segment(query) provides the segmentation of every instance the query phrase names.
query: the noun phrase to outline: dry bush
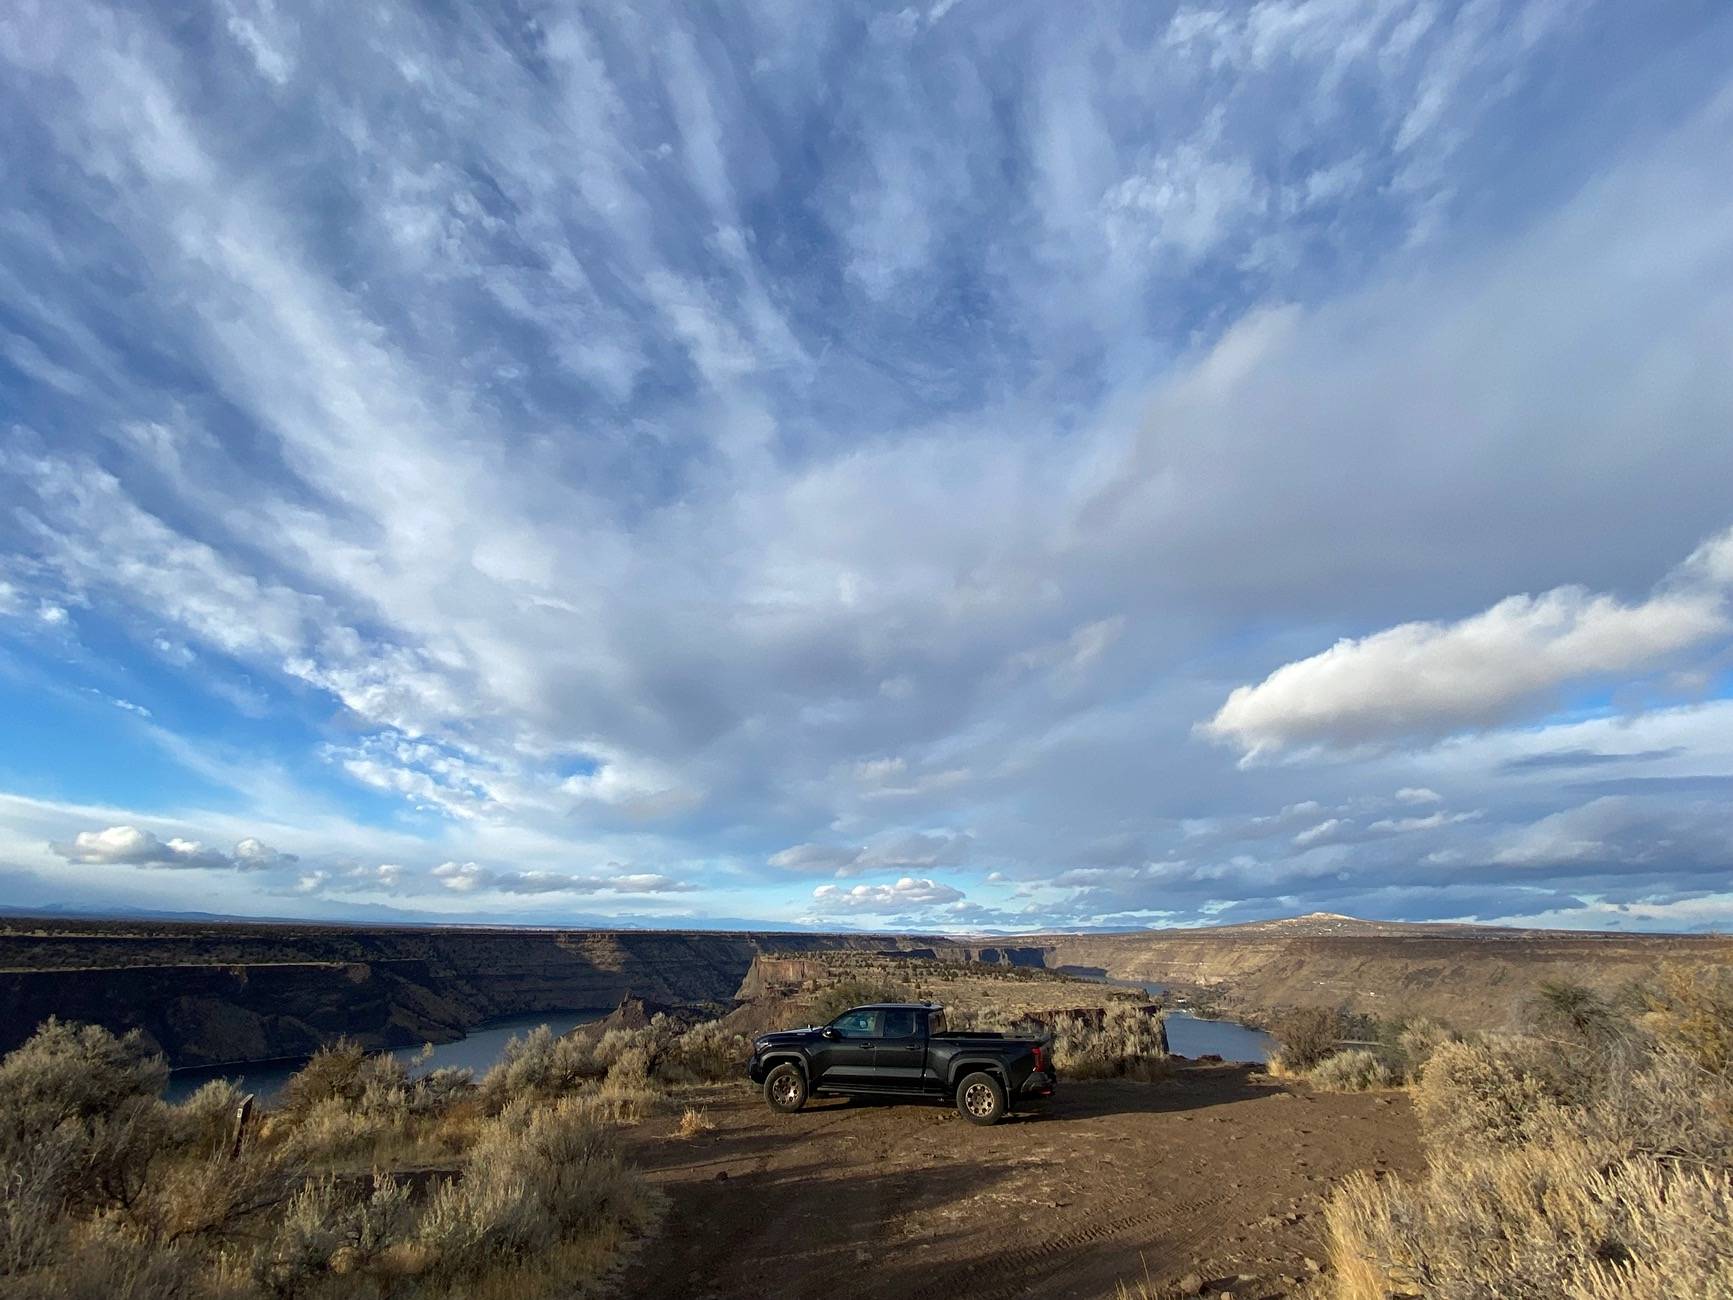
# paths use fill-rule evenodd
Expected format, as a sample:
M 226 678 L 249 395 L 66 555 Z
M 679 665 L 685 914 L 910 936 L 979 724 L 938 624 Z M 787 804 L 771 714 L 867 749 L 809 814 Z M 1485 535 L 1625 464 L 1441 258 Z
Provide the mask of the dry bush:
M 245 1095 L 229 1080 L 221 1079 L 207 1082 L 178 1105 L 170 1108 L 169 1132 L 177 1146 L 197 1155 L 213 1155 L 227 1151 L 232 1144 L 236 1117 Z
M 1604 1047 L 1624 1032 L 1625 1026 L 1606 999 L 1593 990 L 1574 982 L 1544 980 L 1528 1008 L 1529 1017 L 1535 1029 L 1541 1036 L 1593 1047 Z
M 1733 1069 L 1733 968 L 1722 966 L 1678 966 L 1669 967 L 1654 986 L 1639 991 L 1644 1013 L 1639 1022 L 1658 1042 L 1694 1060 L 1702 1069 L 1722 1075 Z
M 1063 1075 L 1074 1078 L 1153 1077 L 1169 1053 L 1163 1015 L 1145 1010 L 1134 1004 L 1116 1004 L 1105 1009 L 1099 1024 L 1084 1016 L 1062 1015 L 1056 1018 L 1052 1027 L 1052 1047 L 1055 1066 Z
M 1427 1064 L 1416 1093 L 1416 1105 L 1428 1143 L 1438 1148 L 1511 1146 L 1531 1139 L 1541 1126 L 1555 1122 L 1558 1107 L 1569 1098 L 1552 1077 L 1534 1068 L 1535 1058 L 1518 1040 L 1489 1040 L 1481 1043 L 1451 1042 L 1440 1045 Z
M 514 1104 L 491 1122 L 470 1153 L 463 1180 L 443 1186 L 432 1201 L 417 1232 L 442 1277 L 463 1278 L 495 1266 L 521 1264 L 567 1237 L 640 1226 L 648 1219 L 652 1203 L 639 1178 L 624 1167 L 616 1143 L 606 1127 L 576 1101 L 566 1099 L 537 1109 Z
M 1363 1049 L 1352 1049 L 1336 1053 L 1313 1067 L 1306 1076 L 1315 1087 L 1330 1091 L 1358 1091 L 1389 1087 L 1392 1082 L 1392 1071 L 1373 1053 Z
M 555 1036 L 545 1024 L 507 1042 L 500 1060 L 480 1081 L 480 1095 L 489 1111 L 498 1112 L 513 1101 L 526 1098 L 550 1098 L 573 1092 L 589 1080 L 603 1076 L 607 1066 L 597 1059 L 596 1048 L 587 1039 L 576 1036 Z
M 325 1278 L 364 1273 L 393 1250 L 405 1244 L 416 1226 L 405 1186 L 386 1175 L 375 1174 L 371 1187 L 365 1190 L 327 1177 L 307 1184 L 289 1202 L 269 1242 L 254 1257 L 252 1279 L 257 1287 L 274 1296 L 291 1297 L 313 1288 Z
M 1396 1033 L 1394 1045 L 1403 1073 L 1411 1079 L 1419 1079 L 1433 1055 L 1443 1044 L 1460 1040 L 1460 1035 L 1441 1023 L 1430 1019 L 1418 1018 L 1402 1024 Z
M 65 1247 L 45 1269 L 6 1280 L 6 1300 L 202 1300 L 212 1294 L 200 1281 L 200 1261 L 190 1250 L 141 1241 L 109 1223 L 97 1222 L 69 1235 Z
M 716 1125 L 702 1109 L 687 1107 L 683 1113 L 675 1132 L 676 1137 L 691 1138 L 714 1130 Z
M 1393 1293 L 1423 1295 L 1432 1300 L 1485 1300 L 1489 1297 L 1572 1297 L 1587 1300 L 1733 1297 L 1733 1198 L 1725 1174 L 1638 1158 L 1605 1168 L 1592 1150 L 1566 1142 L 1453 1158 L 1417 1187 L 1353 1175 L 1325 1207 L 1339 1300 L 1384 1300 Z
M 300 1115 L 332 1100 L 349 1107 L 358 1102 L 366 1086 L 363 1070 L 368 1060 L 366 1050 L 355 1040 L 345 1037 L 321 1049 L 287 1080 L 278 1099 L 277 1108 L 288 1115 Z
M 0 1169 L 28 1168 L 33 1196 L 46 1196 L 75 1210 L 130 1205 L 141 1191 L 153 1159 L 171 1136 L 168 1110 L 158 1098 L 168 1073 L 161 1057 L 147 1050 L 137 1032 L 118 1037 L 101 1027 L 69 1024 L 51 1018 L 25 1043 L 0 1060 Z
M 161 1056 L 149 1050 L 137 1030 L 119 1037 L 98 1026 L 72 1024 L 52 1018 L 44 1022 L 30 1039 L 0 1060 L 0 1131 L 10 1135 L 45 1134 L 67 1119 L 91 1119 L 113 1114 L 131 1099 L 158 1099 L 169 1074 Z
M 1605 1004 L 1572 995 L 1553 1001 L 1548 1041 L 1499 1038 L 1441 1044 L 1425 1065 L 1416 1094 L 1429 1154 L 1429 1174 L 1416 1184 L 1354 1176 L 1336 1192 L 1327 1210 L 1336 1293 L 1343 1300 L 1384 1300 L 1391 1295 L 1423 1295 L 1432 1300 L 1565 1297 L 1571 1300 L 1654 1300 L 1686 1296 L 1733 1300 L 1733 1082 L 1668 1037 L 1650 1038 L 1634 1025 L 1601 1018 Z M 1682 1036 L 1695 1047 L 1714 1040 L 1699 1030 Z
M 1280 1064 L 1292 1073 L 1306 1073 L 1336 1051 L 1340 1039 L 1344 1036 L 1341 1012 L 1320 1008 L 1297 1008 L 1284 1013 L 1276 1019 L 1270 1031 L 1279 1044 Z
M 752 1040 L 746 1035 L 729 1031 L 715 1020 L 693 1026 L 676 1039 L 671 1049 L 668 1072 L 673 1080 L 683 1082 L 718 1082 L 742 1077 L 752 1052 Z
M 174 1243 L 201 1237 L 210 1241 L 241 1236 L 250 1217 L 287 1199 L 298 1180 L 295 1168 L 280 1152 L 252 1148 L 233 1159 L 221 1152 L 172 1163 L 155 1173 L 127 1218 L 150 1241 Z

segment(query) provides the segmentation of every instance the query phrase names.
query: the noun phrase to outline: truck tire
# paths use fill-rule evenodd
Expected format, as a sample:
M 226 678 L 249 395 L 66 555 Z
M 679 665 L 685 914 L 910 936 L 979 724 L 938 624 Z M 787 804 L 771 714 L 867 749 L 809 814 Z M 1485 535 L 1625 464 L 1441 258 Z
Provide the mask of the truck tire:
M 802 1110 L 808 1098 L 808 1086 L 804 1075 L 798 1067 L 791 1063 L 785 1062 L 772 1069 L 766 1077 L 763 1091 L 768 1106 L 774 1111 L 781 1113 L 793 1113 Z
M 996 1077 L 986 1072 L 975 1072 L 966 1076 L 959 1082 L 956 1094 L 956 1106 L 960 1116 L 972 1123 L 989 1126 L 998 1122 L 1008 1113 L 1005 1090 Z

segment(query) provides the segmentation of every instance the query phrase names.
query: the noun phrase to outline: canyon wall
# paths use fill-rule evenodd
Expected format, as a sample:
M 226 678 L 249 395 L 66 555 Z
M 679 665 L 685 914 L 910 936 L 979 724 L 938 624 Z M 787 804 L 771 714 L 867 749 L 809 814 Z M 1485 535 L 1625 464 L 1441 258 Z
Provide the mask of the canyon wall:
M 1228 1007 L 1252 1012 L 1292 1006 L 1325 1006 L 1387 1016 L 1432 1016 L 1464 1028 L 1514 1028 L 1545 981 L 1576 983 L 1611 994 L 1629 982 L 1653 979 L 1668 962 L 1733 964 L 1733 939 L 1719 936 L 1635 935 L 1503 930 L 1488 928 L 1372 925 L 1307 927 L 1291 921 L 1238 927 L 1107 935 L 1060 935 L 1043 938 L 1050 966 L 1098 970 L 1113 978 L 1212 990 Z
M 48 1015 L 144 1032 L 178 1067 L 299 1056 L 345 1033 L 374 1048 L 451 1041 L 491 1017 L 544 1011 L 612 1008 L 628 995 L 665 1003 L 730 1002 L 759 952 L 851 947 L 880 951 L 933 945 L 934 941 L 891 936 L 758 933 L 362 928 L 299 925 L 16 921 L 0 930 L 0 1052 L 16 1046 Z

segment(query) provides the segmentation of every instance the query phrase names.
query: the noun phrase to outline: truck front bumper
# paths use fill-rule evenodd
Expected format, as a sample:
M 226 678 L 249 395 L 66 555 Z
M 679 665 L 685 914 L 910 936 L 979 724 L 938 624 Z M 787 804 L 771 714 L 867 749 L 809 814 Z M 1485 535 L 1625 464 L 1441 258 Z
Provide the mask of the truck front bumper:
M 755 1054 L 748 1063 L 748 1078 L 755 1084 L 762 1084 L 767 1072 L 761 1059 Z

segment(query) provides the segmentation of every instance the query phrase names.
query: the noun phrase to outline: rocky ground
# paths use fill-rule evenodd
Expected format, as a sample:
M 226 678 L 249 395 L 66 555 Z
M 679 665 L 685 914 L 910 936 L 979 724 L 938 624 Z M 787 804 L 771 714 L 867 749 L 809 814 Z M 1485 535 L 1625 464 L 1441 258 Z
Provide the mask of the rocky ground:
M 1197 1294 L 1261 1300 L 1304 1293 L 1324 1255 L 1320 1203 L 1331 1183 L 1354 1169 L 1411 1174 L 1422 1165 L 1415 1120 L 1403 1093 L 1324 1094 L 1286 1085 L 1250 1067 L 1198 1063 L 1156 1083 L 1109 1081 L 1062 1083 L 1062 1095 L 1045 1113 L 986 1128 L 970 1126 L 939 1104 L 865 1104 L 820 1099 L 798 1116 L 776 1116 L 743 1084 L 693 1094 L 716 1128 L 689 1138 L 677 1137 L 670 1117 L 647 1122 L 626 1137 L 632 1157 L 670 1198 L 666 1221 L 620 1283 L 619 1295 L 706 1298 L 898 1297 L 1113 1296 L 1121 1283 L 1146 1285 L 1150 1296 Z

